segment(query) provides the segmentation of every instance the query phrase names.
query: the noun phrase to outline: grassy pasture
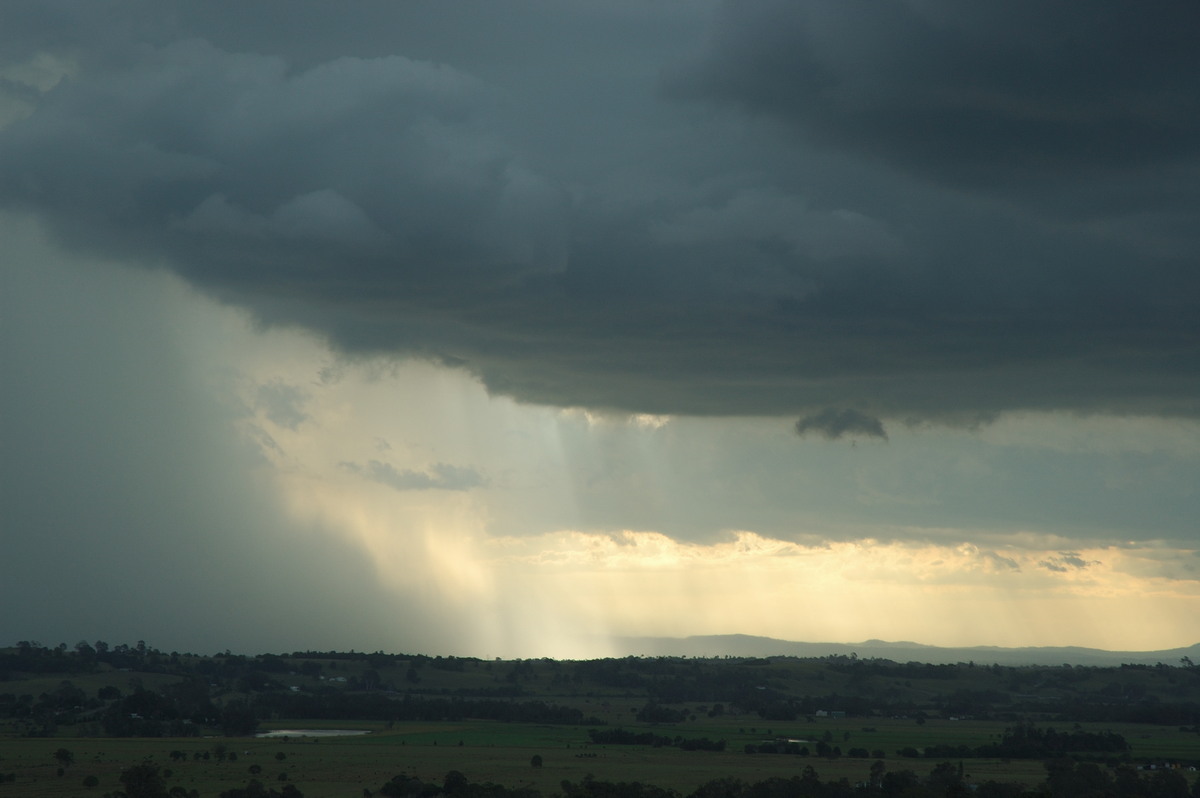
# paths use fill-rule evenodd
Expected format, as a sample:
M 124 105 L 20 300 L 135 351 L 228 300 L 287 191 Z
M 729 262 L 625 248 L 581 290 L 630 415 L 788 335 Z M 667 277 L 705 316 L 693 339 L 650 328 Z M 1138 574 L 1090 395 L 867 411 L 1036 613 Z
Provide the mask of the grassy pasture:
M 271 739 L 254 738 L 116 739 L 85 736 L 99 730 L 97 707 L 80 717 L 77 725 L 60 724 L 56 738 L 34 739 L 17 736 L 27 728 L 15 720 L 0 721 L 0 774 L 15 773 L 15 782 L 0 784 L 0 793 L 27 798 L 94 795 L 118 789 L 120 770 L 147 760 L 173 773 L 166 780 L 210 798 L 249 781 L 251 765 L 262 769 L 254 778 L 278 788 L 282 772 L 310 798 L 359 796 L 401 773 L 440 783 L 449 770 L 460 770 L 470 781 L 534 787 L 550 798 L 559 792 L 562 780 L 643 781 L 687 793 L 710 779 L 730 776 L 752 782 L 814 768 L 822 780 L 862 781 L 876 757 L 850 758 L 850 749 L 882 752 L 888 770 L 911 770 L 923 777 L 941 760 L 899 757 L 898 750 L 946 744 L 975 747 L 995 741 L 1012 722 L 949 719 L 959 706 L 946 699 L 961 691 L 998 693 L 997 704 L 1042 726 L 1068 731 L 1076 724 L 1044 720 L 1059 706 L 1083 697 L 1090 701 L 1131 696 L 1182 701 L 1200 699 L 1200 673 L 1175 669 L 994 669 L 964 665 L 954 670 L 917 668 L 847 670 L 844 663 L 784 659 L 741 663 L 640 660 L 597 665 L 539 660 L 513 662 L 396 660 L 344 659 L 292 656 L 268 670 L 274 683 L 263 695 L 286 690 L 361 692 L 366 675 L 380 688 L 379 699 L 410 693 L 416 698 L 517 696 L 516 701 L 538 700 L 575 709 L 607 725 L 664 736 L 727 741 L 726 752 L 590 744 L 587 727 L 481 721 L 437 722 L 316 721 L 275 716 L 295 710 L 271 709 L 262 729 L 360 728 L 372 732 L 360 737 Z M 709 678 L 723 668 L 736 669 L 745 686 L 788 696 L 863 696 L 880 705 L 916 708 L 928 715 L 926 722 L 892 717 L 810 718 L 776 723 L 724 703 L 724 713 L 709 717 L 710 705 L 693 700 L 667 705 L 687 712 L 688 719 L 675 725 L 645 725 L 635 719 L 650 699 L 652 683 Z M 19 697 L 52 694 L 67 681 L 91 697 L 104 687 L 118 687 L 126 696 L 141 687 L 155 692 L 182 678 L 203 678 L 217 706 L 256 695 L 241 676 L 253 669 L 219 657 L 205 660 L 215 667 L 203 672 L 177 668 L 185 676 L 110 667 L 55 676 L 12 668 L 0 691 Z M 1200 761 L 1200 734 L 1165 726 L 1084 723 L 1085 731 L 1115 731 L 1128 739 L 1135 759 Z M 964 759 L 964 772 L 970 782 L 1007 781 L 1035 785 L 1045 777 L 1041 761 Z M 744 753 L 745 746 L 778 738 L 802 739 L 812 753 L 821 739 L 843 751 L 840 759 Z M 75 763 L 59 778 L 52 753 L 61 746 L 75 753 Z M 715 690 L 689 686 L 688 695 L 727 695 L 728 683 Z M 237 761 L 217 762 L 215 747 L 237 754 Z M 89 792 L 81 782 L 94 774 L 101 784 Z M 155 666 L 167 671 L 177 666 L 160 657 Z M 185 752 L 184 762 L 169 759 L 172 750 Z M 530 767 L 533 755 L 542 756 L 543 768 Z
M 888 770 L 912 770 L 923 777 L 939 760 L 897 757 L 897 748 L 945 743 L 980 745 L 1002 732 L 1005 724 L 993 722 L 932 720 L 920 726 L 910 720 L 874 719 L 820 719 L 810 723 L 767 724 L 735 716 L 670 726 L 625 724 L 625 728 L 664 735 L 728 740 L 727 751 L 720 753 L 661 748 L 588 744 L 587 728 L 483 721 L 384 724 L 359 722 L 331 723 L 293 719 L 266 723 L 266 728 L 355 728 L 372 730 L 369 735 L 332 738 L 198 738 L 170 739 L 50 738 L 40 739 L 0 737 L 0 773 L 16 773 L 16 782 L 0 787 L 5 793 L 33 798 L 62 798 L 89 794 L 82 786 L 83 777 L 96 774 L 101 784 L 91 792 L 97 795 L 118 788 L 121 769 L 148 760 L 173 773 L 166 783 L 198 790 L 201 796 L 215 796 L 252 778 L 280 786 L 279 774 L 284 773 L 310 798 L 360 795 L 364 786 L 373 790 L 400 772 L 439 783 L 449 770 L 459 770 L 472 781 L 534 787 L 548 797 L 557 793 L 562 780 L 579 781 L 590 773 L 600 780 L 648 782 L 686 793 L 712 778 L 730 776 L 754 782 L 773 776 L 789 777 L 810 764 L 823 780 L 845 778 L 853 783 L 864 779 L 873 759 L 837 759 L 742 753 L 745 744 L 780 736 L 817 740 L 828 731 L 835 746 L 884 750 Z M 1200 759 L 1200 736 L 1165 727 L 1108 727 L 1130 739 L 1135 756 Z M 966 759 L 963 766 L 970 781 L 1015 781 L 1034 786 L 1045 774 L 1040 761 Z M 74 764 L 59 778 L 53 752 L 63 746 L 75 754 Z M 219 762 L 211 755 L 218 744 L 237 755 L 236 762 Z M 184 752 L 186 760 L 174 763 L 168 756 L 173 749 Z M 543 756 L 544 767 L 534 769 L 529 762 L 534 754 Z M 209 760 L 194 759 L 196 753 L 210 752 Z M 256 777 L 249 772 L 253 764 L 263 769 Z
M 687 791 L 717 776 L 734 776 L 752 781 L 775 775 L 792 776 L 811 763 L 823 778 L 864 778 L 871 760 L 840 760 L 835 763 L 797 757 L 683 751 L 673 748 L 581 745 L 573 728 L 479 723 L 399 725 L 364 737 L 241 740 L 209 739 L 6 739 L 0 746 L 0 772 L 16 772 L 17 780 L 4 788 L 12 794 L 36 798 L 81 795 L 83 778 L 94 773 L 101 781 L 97 793 L 119 788 L 120 770 L 147 759 L 173 772 L 167 783 L 198 790 L 202 796 L 216 796 L 220 791 L 245 784 L 251 765 L 260 765 L 263 783 L 277 783 L 278 774 L 286 773 L 308 797 L 360 795 L 363 787 L 374 789 L 400 772 L 439 783 L 449 770 L 459 770 L 473 781 L 491 781 L 511 786 L 530 785 L 548 796 L 558 792 L 562 780 L 580 781 L 589 773 L 602 780 L 647 782 Z M 236 762 L 193 760 L 193 752 L 211 751 L 215 744 L 223 744 L 239 755 Z M 75 763 L 59 778 L 52 754 L 60 746 L 75 753 Z M 189 756 L 184 762 L 171 762 L 169 751 L 180 750 Z M 542 756 L 545 764 L 538 770 L 529 765 L 534 753 Z

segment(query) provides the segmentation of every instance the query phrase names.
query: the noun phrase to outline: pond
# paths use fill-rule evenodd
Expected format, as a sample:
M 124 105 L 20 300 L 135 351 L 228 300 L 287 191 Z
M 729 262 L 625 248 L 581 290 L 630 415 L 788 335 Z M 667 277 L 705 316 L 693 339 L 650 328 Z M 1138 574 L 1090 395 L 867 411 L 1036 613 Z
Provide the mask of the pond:
M 262 738 L 303 737 L 321 737 L 348 736 L 369 734 L 369 730 L 333 729 L 281 729 L 257 733 L 255 737 Z

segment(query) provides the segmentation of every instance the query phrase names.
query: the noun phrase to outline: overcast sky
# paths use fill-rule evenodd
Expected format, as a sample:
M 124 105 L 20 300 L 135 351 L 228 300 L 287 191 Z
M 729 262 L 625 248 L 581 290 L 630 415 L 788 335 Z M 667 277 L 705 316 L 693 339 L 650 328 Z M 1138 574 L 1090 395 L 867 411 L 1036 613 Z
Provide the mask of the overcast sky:
M 0 9 L 0 492 L 0 642 L 99 639 L 194 651 L 346 648 L 487 656 L 601 656 L 609 636 L 744 633 L 814 641 L 907 640 L 940 645 L 1082 645 L 1135 651 L 1200 643 L 1200 54 L 1195 1 L 1073 3 L 1021 0 L 983 6 L 950 0 L 363 2 L 6 2 Z

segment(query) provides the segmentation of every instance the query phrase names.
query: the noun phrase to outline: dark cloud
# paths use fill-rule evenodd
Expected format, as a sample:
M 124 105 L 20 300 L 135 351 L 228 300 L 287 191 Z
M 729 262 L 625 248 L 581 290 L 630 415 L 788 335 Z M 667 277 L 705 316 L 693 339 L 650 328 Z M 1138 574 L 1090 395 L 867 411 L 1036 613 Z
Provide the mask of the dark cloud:
M 997 10 L 890 0 L 884 3 L 730 3 L 716 19 L 708 45 L 697 36 L 697 6 L 651 14 L 628 7 L 521 5 L 545 13 L 503 20 L 490 10 L 468 25 L 449 5 L 369 4 L 324 31 L 304 2 L 282 32 L 265 10 L 230 28 L 220 7 L 181 2 L 136 20 L 121 13 L 89 31 L 90 5 L 14 6 L 19 29 L 40 47 L 78 54 L 78 72 L 38 98 L 31 116 L 0 131 L 0 205 L 36 211 L 62 243 L 92 253 L 169 266 L 216 297 L 249 308 L 265 323 L 306 326 L 346 352 L 423 357 L 472 370 L 493 390 L 527 401 L 655 413 L 813 415 L 828 407 L 870 407 L 879 420 L 975 422 L 1015 408 L 1195 415 L 1200 409 L 1200 237 L 1195 48 L 1181 46 L 1196 12 L 1192 4 L 1157 3 L 1152 11 L 1106 3 L 1083 23 L 1062 4 L 1016 3 Z M 13 44 L 10 59 L 34 52 Z
M 1110 0 L 1089 6 L 1086 16 L 1066 0 L 1027 0 L 982 6 L 935 0 L 931 2 L 838 0 L 796 3 L 785 0 L 739 0 L 723 6 L 714 42 L 703 59 L 670 83 L 673 92 L 734 102 L 748 109 L 788 121 L 816 141 L 868 154 L 892 165 L 955 184 L 1030 185 L 1040 188 L 1065 178 L 1082 179 L 1096 173 L 1118 173 L 1193 159 L 1200 148 L 1200 101 L 1197 94 L 1200 55 L 1191 36 L 1200 24 L 1200 7 L 1188 0 L 1173 0 L 1146 6 Z
M 442 463 L 433 464 L 427 471 L 418 471 L 407 469 L 397 469 L 391 464 L 376 460 L 370 460 L 364 465 L 348 462 L 339 463 L 340 467 L 349 472 L 362 475 L 366 479 L 388 486 L 400 491 L 423 490 L 441 490 L 464 491 L 485 485 L 486 481 L 480 473 L 472 468 L 455 466 Z
M 844 409 L 828 408 L 800 419 L 795 424 L 795 432 L 801 436 L 816 434 L 830 440 L 835 440 L 844 437 L 874 437 L 886 441 L 888 437 L 883 424 L 879 419 L 853 409 Z
M 374 59 L 342 58 L 293 74 L 280 58 L 223 52 L 200 40 L 188 40 L 144 51 L 138 61 L 89 78 L 64 81 L 32 118 L 4 132 L 7 152 L 26 161 L 5 173 L 22 186 L 14 192 L 36 206 L 57 197 L 63 236 L 79 242 L 112 244 L 129 250 L 166 248 L 193 278 L 249 291 L 304 277 L 324 282 L 322 290 L 361 290 L 365 283 L 419 284 L 434 269 L 489 282 L 515 271 L 555 267 L 551 217 L 562 200 L 555 189 L 521 168 L 471 117 L 485 101 L 478 81 L 449 67 L 392 56 Z

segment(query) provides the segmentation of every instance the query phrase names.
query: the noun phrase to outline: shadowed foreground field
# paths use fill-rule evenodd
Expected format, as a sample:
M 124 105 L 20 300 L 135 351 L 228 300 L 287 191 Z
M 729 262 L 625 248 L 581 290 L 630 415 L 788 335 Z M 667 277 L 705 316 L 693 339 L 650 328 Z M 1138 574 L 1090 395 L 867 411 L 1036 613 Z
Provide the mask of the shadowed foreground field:
M 216 798 L 255 779 L 268 791 L 361 798 L 399 776 L 428 785 L 431 798 L 453 770 L 472 784 L 534 789 L 547 798 L 564 793 L 564 783 L 641 782 L 687 795 L 711 781 L 731 778 L 747 784 L 806 776 L 837 788 L 822 798 L 848 798 L 857 784 L 870 785 L 855 795 L 895 798 L 962 798 L 951 790 L 930 787 L 935 771 L 959 788 L 992 798 L 1012 798 L 1048 783 L 1047 761 L 1085 770 L 1093 792 L 1048 788 L 1042 798 L 1088 798 L 1118 784 L 1117 798 L 1200 798 L 1200 669 L 1192 664 L 1114 667 L 942 665 L 855 658 L 629 658 L 586 661 L 501 661 L 377 653 L 301 652 L 252 656 L 167 654 L 144 645 L 111 647 L 99 642 L 51 649 L 27 643 L 0 652 L 0 797 L 103 796 L 123 790 L 122 772 L 144 764 L 156 769 L 176 797 Z M 272 739 L 251 736 L 271 729 L 361 729 L 361 736 Z M 1154 790 L 1140 788 L 1150 767 L 1173 774 Z M 890 794 L 881 782 L 884 774 L 894 775 Z M 988 783 L 1014 785 L 998 793 Z
M 672 747 L 589 745 L 587 730 L 575 727 L 478 722 L 369 724 L 294 720 L 269 724 L 277 728 L 367 728 L 371 733 L 355 737 L 124 739 L 80 738 L 0 739 L 0 772 L 15 774 L 16 780 L 1 787 L 2 793 L 32 798 L 102 794 L 119 788 L 121 770 L 147 760 L 164 768 L 167 784 L 214 797 L 226 790 L 245 786 L 252 777 L 277 790 L 290 781 L 308 798 L 361 796 L 364 787 L 373 791 L 399 773 L 440 784 L 448 771 L 458 770 L 472 782 L 492 782 L 511 788 L 529 786 L 548 796 L 560 793 L 562 780 L 578 782 L 590 774 L 600 781 L 637 781 L 688 793 L 708 781 L 729 776 L 753 783 L 774 776 L 789 778 L 811 766 L 824 782 L 845 778 L 852 784 L 865 781 L 874 759 L 744 753 L 744 746 L 780 736 L 807 739 L 829 733 L 846 744 L 859 743 L 889 752 L 883 761 L 889 771 L 911 770 L 923 778 L 940 760 L 896 756 L 898 747 L 987 740 L 1004 729 L 996 722 L 932 720 L 918 726 L 911 721 L 873 720 L 868 733 L 852 722 L 824 720 L 748 728 L 735 720 L 689 727 L 688 734 L 727 740 L 725 752 L 687 751 Z M 1012 781 L 1033 788 L 1046 777 L 1040 760 L 969 759 L 962 762 L 967 782 Z M 1181 758 L 1200 759 L 1200 736 L 1175 729 L 1141 726 L 1130 729 L 1139 755 L 1154 756 L 1172 752 Z M 53 753 L 61 747 L 73 752 L 74 760 L 61 777 Z M 630 724 L 624 728 L 669 733 L 669 728 Z M 86 776 L 96 775 L 99 785 L 90 789 L 81 786 Z M 543 759 L 539 769 L 530 764 L 535 754 Z

